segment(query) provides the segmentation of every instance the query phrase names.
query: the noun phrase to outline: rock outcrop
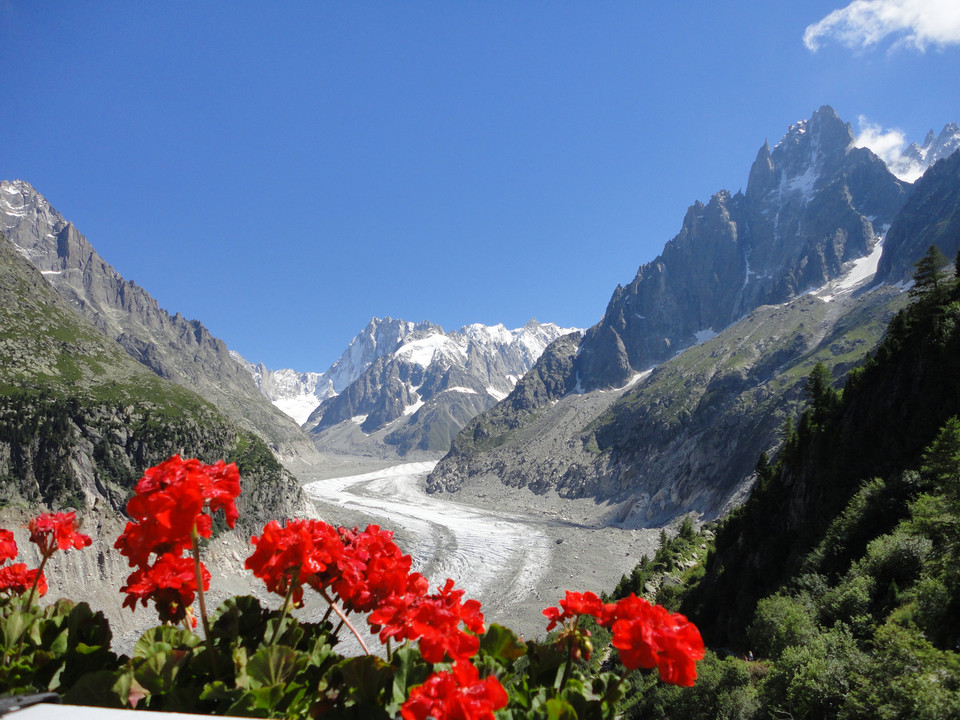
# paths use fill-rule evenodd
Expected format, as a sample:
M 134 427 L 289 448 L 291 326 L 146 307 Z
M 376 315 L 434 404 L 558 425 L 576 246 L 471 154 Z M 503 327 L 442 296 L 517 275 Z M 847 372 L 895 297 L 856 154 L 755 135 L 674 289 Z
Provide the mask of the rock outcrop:
M 233 358 L 222 340 L 215 338 L 198 320 L 187 320 L 179 314 L 169 315 L 143 288 L 125 279 L 104 260 L 78 230 L 61 216 L 32 186 L 22 181 L 2 181 L 0 185 L 0 230 L 74 309 L 85 317 L 99 330 L 117 342 L 127 353 L 159 376 L 196 392 L 215 405 L 240 426 L 258 433 L 282 457 L 314 457 L 312 445 L 295 423 L 265 400 L 256 387 L 248 371 Z

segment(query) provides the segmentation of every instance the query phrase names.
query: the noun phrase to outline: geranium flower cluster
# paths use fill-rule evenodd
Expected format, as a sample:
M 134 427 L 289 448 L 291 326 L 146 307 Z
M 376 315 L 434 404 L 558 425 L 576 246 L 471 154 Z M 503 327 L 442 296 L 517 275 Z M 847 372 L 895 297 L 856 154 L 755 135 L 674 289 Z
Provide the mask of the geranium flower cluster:
M 47 583 L 45 578 L 38 569 L 29 569 L 25 563 L 15 563 L 0 567 L 0 592 L 9 595 L 21 595 L 36 584 L 38 595 L 43 596 L 47 591 Z M 18 548 L 12 531 L 0 528 L 0 564 L 15 558 L 18 554 Z
M 421 654 L 429 662 L 443 662 L 445 655 L 452 659 L 466 659 L 477 653 L 480 644 L 476 634 L 484 631 L 480 602 L 473 600 L 462 601 L 464 590 L 454 590 L 452 579 L 431 596 L 427 580 L 420 573 L 410 572 L 412 561 L 392 540 L 392 533 L 372 524 L 364 530 L 336 528 L 320 520 L 290 520 L 284 526 L 273 520 L 266 525 L 262 535 L 250 538 L 257 549 L 244 565 L 264 581 L 269 591 L 290 597 L 297 607 L 302 606 L 303 586 L 309 586 L 332 602 L 339 602 L 347 611 L 368 613 L 368 623 L 383 643 L 390 639 L 420 641 Z M 470 632 L 460 630 L 461 622 Z
M 30 541 L 38 546 L 41 556 L 40 568 L 28 569 L 25 563 L 17 563 L 0 567 L 0 591 L 9 595 L 21 595 L 29 590 L 41 597 L 46 594 L 48 587 L 43 571 L 45 564 L 57 550 L 81 549 L 90 545 L 93 539 L 77 531 L 76 513 L 72 512 L 43 513 L 29 521 Z M 13 559 L 18 555 L 18 548 L 12 531 L 0 528 L 0 564 Z
M 567 591 L 565 598 L 560 601 L 560 608 L 552 607 L 542 611 L 549 621 L 547 631 L 552 630 L 559 623 L 565 623 L 565 635 L 570 636 L 577 633 L 579 616 L 589 615 L 595 618 L 600 625 L 609 628 L 613 634 L 612 645 L 620 651 L 621 660 L 628 669 L 657 667 L 662 681 L 673 685 L 692 686 L 696 677 L 696 661 L 704 658 L 705 648 L 699 630 L 682 615 L 670 612 L 661 606 L 654 605 L 632 594 L 614 603 L 605 603 L 594 593 L 576 593 Z
M 508 695 L 499 681 L 492 675 L 480 680 L 478 669 L 472 663 L 457 661 L 450 672 L 442 671 L 431 675 L 425 683 L 412 689 L 408 699 L 401 708 L 401 715 L 406 720 L 426 720 L 430 718 L 445 718 L 469 720 L 493 720 L 495 710 L 505 707 L 508 701 Z
M 507 705 L 507 694 L 494 676 L 479 680 L 479 672 L 469 659 L 479 651 L 479 633 L 484 633 L 484 620 L 478 600 L 463 600 L 464 591 L 455 589 L 451 578 L 431 595 L 427 579 L 411 570 L 412 560 L 392 541 L 392 533 L 372 524 L 363 531 L 333 527 L 319 520 L 290 520 L 284 526 L 273 520 L 265 526 L 262 536 L 250 538 L 257 549 L 245 564 L 273 592 L 290 599 L 297 606 L 302 606 L 303 587 L 308 585 L 332 603 L 339 602 L 348 611 L 369 613 L 366 621 L 384 644 L 391 639 L 418 641 L 422 657 L 429 663 L 455 662 L 453 672 L 442 671 L 431 675 L 424 684 L 414 689 L 403 709 L 404 718 L 493 718 L 492 712 Z
M 114 544 L 136 569 L 129 577 L 121 591 L 128 594 L 122 605 L 135 609 L 138 600 L 145 606 L 154 600 L 161 621 L 179 622 L 183 620 L 197 593 L 209 589 L 210 574 L 199 560 L 198 538 L 209 538 L 212 533 L 212 514 L 223 509 L 227 526 L 232 528 L 238 516 L 235 500 L 240 491 L 239 473 L 235 464 L 222 461 L 209 465 L 195 459 L 184 460 L 176 454 L 159 465 L 148 469 L 134 488 L 135 494 L 126 505 L 131 520 Z M 193 551 L 193 557 L 183 557 L 184 551 Z

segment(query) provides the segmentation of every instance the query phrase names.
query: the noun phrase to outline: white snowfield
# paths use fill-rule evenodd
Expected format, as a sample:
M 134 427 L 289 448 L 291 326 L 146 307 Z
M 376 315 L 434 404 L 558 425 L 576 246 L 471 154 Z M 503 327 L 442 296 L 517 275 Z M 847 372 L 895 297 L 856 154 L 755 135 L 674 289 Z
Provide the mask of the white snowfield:
M 416 537 L 415 546 L 401 548 L 412 556 L 414 569 L 425 575 L 434 588 L 451 578 L 471 597 L 481 600 L 486 614 L 493 609 L 495 617 L 512 605 L 528 600 L 532 589 L 539 583 L 550 562 L 552 540 L 532 525 L 529 518 L 472 507 L 447 499 L 434 498 L 420 490 L 421 480 L 436 466 L 436 461 L 404 464 L 365 474 L 314 481 L 303 487 L 312 498 L 324 503 L 359 510 L 368 515 L 383 518 L 384 528 L 406 531 L 405 536 Z

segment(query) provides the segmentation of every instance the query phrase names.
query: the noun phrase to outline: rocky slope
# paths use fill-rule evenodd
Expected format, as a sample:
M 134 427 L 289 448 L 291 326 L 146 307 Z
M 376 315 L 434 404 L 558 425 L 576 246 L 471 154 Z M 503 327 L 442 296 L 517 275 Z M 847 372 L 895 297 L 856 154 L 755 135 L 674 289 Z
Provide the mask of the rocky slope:
M 211 335 L 200 322 L 167 313 L 144 289 L 125 279 L 106 262 L 72 224 L 67 221 L 30 185 L 22 181 L 2 181 L 0 185 L 0 230 L 66 300 L 72 308 L 84 315 L 96 328 L 118 342 L 128 354 L 161 377 L 195 391 L 215 405 L 240 426 L 256 432 L 281 456 L 314 456 L 315 452 L 309 441 L 290 419 L 265 400 L 252 381 L 248 372 L 230 354 L 224 343 Z
M 428 490 L 481 496 L 492 483 L 527 488 L 537 493 L 596 499 L 596 514 L 630 527 L 659 525 L 688 510 L 708 519 L 720 515 L 748 491 L 759 454 L 777 448 L 782 420 L 794 417 L 805 378 L 817 361 L 823 361 L 839 378 L 880 341 L 885 323 L 906 298 L 899 288 L 875 283 L 867 289 L 879 261 L 901 269 L 885 276 L 899 279 L 932 241 L 954 254 L 960 239 L 953 229 L 960 185 L 954 169 L 960 154 L 936 165 L 914 187 L 898 181 L 870 151 L 853 148 L 851 130 L 828 108 L 821 108 L 810 120 L 793 126 L 773 151 L 765 144 L 753 164 L 746 194 L 717 193 L 708 204 L 691 207 L 681 232 L 654 262 L 643 266 L 631 286 L 616 289 L 602 321 L 586 332 L 581 343 L 570 337 L 554 344 L 506 400 L 469 423 L 428 479 Z
M 779 306 L 762 306 L 728 330 L 646 373 L 638 374 L 625 388 L 574 393 L 539 404 L 522 403 L 531 385 L 541 385 L 537 366 L 506 401 L 470 422 L 428 479 L 428 491 L 479 495 L 498 483 L 567 498 L 594 498 L 593 519 L 632 528 L 660 526 L 689 511 L 704 520 L 720 517 L 746 495 L 760 452 L 773 452 L 779 441 L 779 430 L 785 418 L 794 414 L 807 375 L 817 361 L 824 361 L 840 376 L 880 340 L 884 323 L 907 298 L 894 288 L 885 287 L 868 294 L 809 295 Z M 552 361 L 569 364 L 570 355 L 559 351 Z
M 309 511 L 310 506 L 295 479 L 279 464 L 259 437 L 241 429 L 216 408 L 192 392 L 163 379 L 133 360 L 120 345 L 75 312 L 36 270 L 0 234 L 0 444 L 0 503 L 55 508 L 104 509 L 117 516 L 123 510 L 129 490 L 146 468 L 177 452 L 211 462 L 222 457 L 238 463 L 244 475 L 244 509 L 252 528 L 272 517 L 284 517 Z
M 214 602 L 231 593 L 246 593 L 255 588 L 241 568 L 250 534 L 261 532 L 264 523 L 274 518 L 315 516 L 316 511 L 296 479 L 282 467 L 259 437 L 241 428 L 197 394 L 164 379 L 131 358 L 124 348 L 74 311 L 37 270 L 0 233 L 0 525 L 18 534 L 22 560 L 36 564 L 38 558 L 23 529 L 30 518 L 45 510 L 76 509 L 93 546 L 58 557 L 45 570 L 52 590 L 47 599 L 67 597 L 86 601 L 109 616 L 119 648 L 129 652 L 139 632 L 157 622 L 153 610 L 134 613 L 121 607 L 120 588 L 131 571 L 124 559 L 111 547 L 126 523 L 122 512 L 132 487 L 145 469 L 176 453 L 212 462 L 221 457 L 237 463 L 241 472 L 240 519 L 236 530 L 219 534 L 208 549 L 207 562 L 212 573 Z
M 389 319 L 374 319 L 324 377 L 349 377 L 345 369 L 362 370 L 337 394 L 326 397 L 305 423 L 319 450 L 342 453 L 382 453 L 405 456 L 411 453 L 435 454 L 446 451 L 457 432 L 472 418 L 506 396 L 552 341 L 572 331 L 532 320 L 520 329 L 508 330 L 503 326 L 470 325 L 449 333 L 430 323 L 415 324 Z M 380 331 L 385 327 L 391 328 L 386 341 Z
M 936 245 L 949 259 L 953 259 L 960 250 L 960 152 L 955 152 L 948 158 L 937 162 L 915 184 L 914 189 L 896 223 L 890 228 L 877 272 L 876 282 L 896 283 L 909 280 L 914 270 L 914 264 L 931 245 Z
M 665 246 L 662 255 L 641 267 L 631 284 L 616 288 L 601 322 L 588 330 L 578 352 L 577 371 L 584 389 L 622 386 L 630 376 L 670 357 L 707 334 L 715 334 L 760 305 L 780 303 L 839 276 L 844 263 L 867 254 L 906 199 L 906 186 L 868 149 L 853 147 L 854 134 L 830 107 L 822 107 L 808 120 L 794 124 L 772 150 L 765 142 L 752 165 L 745 193 L 717 192 L 706 205 L 698 202 L 688 210 L 679 234 Z

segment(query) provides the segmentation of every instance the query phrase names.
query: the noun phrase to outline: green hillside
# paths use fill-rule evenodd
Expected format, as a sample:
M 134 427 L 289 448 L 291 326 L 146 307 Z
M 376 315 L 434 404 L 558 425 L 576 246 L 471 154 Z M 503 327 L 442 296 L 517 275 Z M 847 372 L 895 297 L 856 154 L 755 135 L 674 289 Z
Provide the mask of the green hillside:
M 258 438 L 238 428 L 201 397 L 152 373 L 77 313 L 15 249 L 5 238 L 0 237 L 0 504 L 83 508 L 104 499 L 118 512 L 126 502 L 128 491 L 146 468 L 177 452 L 211 462 L 221 457 L 238 461 L 251 492 L 245 500 L 257 518 L 273 517 L 287 503 L 300 497 L 299 487 Z
M 656 560 L 671 581 L 651 584 L 651 560 L 626 580 L 659 592 L 658 599 L 678 606 L 697 623 L 713 651 L 701 665 L 701 678 L 690 693 L 652 685 L 641 679 L 626 707 L 628 717 L 707 718 L 954 718 L 960 716 L 960 416 L 960 282 L 940 273 L 914 290 L 914 303 L 894 316 L 883 344 L 849 378 L 842 392 L 833 389 L 825 365 L 815 366 L 806 383 L 807 406 L 795 426 L 785 427 L 785 442 L 774 464 L 761 458 L 758 483 L 748 502 L 706 535 L 679 545 L 668 541 Z M 704 565 L 681 563 L 682 572 L 669 572 L 671 553 L 690 547 L 710 548 Z

